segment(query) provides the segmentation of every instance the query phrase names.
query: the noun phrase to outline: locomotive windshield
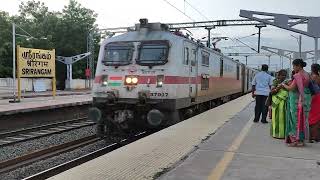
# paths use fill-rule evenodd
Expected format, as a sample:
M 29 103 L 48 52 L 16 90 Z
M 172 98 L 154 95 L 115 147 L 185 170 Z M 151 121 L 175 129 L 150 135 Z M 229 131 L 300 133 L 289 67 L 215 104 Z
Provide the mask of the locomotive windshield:
M 137 63 L 143 65 L 155 65 L 164 64 L 167 62 L 169 47 L 168 43 L 165 41 L 152 41 L 150 42 L 142 42 L 139 49 L 139 58 L 137 59 Z
M 106 45 L 105 50 L 104 60 L 102 62 L 107 65 L 125 65 L 129 64 L 132 58 L 132 56 L 134 48 L 133 44 L 129 43 L 111 43 Z

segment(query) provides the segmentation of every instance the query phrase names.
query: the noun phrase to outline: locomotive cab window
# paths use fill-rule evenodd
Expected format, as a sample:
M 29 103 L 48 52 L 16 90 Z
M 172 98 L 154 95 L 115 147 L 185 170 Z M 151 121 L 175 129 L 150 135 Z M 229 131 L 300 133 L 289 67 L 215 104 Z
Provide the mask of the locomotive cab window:
M 106 45 L 105 49 L 105 53 L 104 58 L 102 62 L 103 63 L 106 65 L 116 65 L 114 66 L 123 65 L 127 65 L 131 63 L 134 47 L 132 43 L 121 43 L 117 42 L 115 43 L 110 43 Z
M 210 54 L 206 52 L 203 51 L 202 54 L 202 65 L 205 66 L 209 66 L 209 56 Z
M 137 64 L 144 65 L 160 65 L 164 64 L 168 61 L 169 45 L 167 41 L 151 41 L 149 42 L 142 42 L 140 46 L 139 47 L 139 56 L 137 60 Z

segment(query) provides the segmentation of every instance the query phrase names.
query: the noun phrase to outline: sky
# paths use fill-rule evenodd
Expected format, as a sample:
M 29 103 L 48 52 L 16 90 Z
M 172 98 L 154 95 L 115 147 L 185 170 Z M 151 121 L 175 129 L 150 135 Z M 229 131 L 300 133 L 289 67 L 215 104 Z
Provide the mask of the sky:
M 76 0 L 85 7 L 93 10 L 98 14 L 97 23 L 100 28 L 132 26 L 141 18 L 148 18 L 150 22 L 160 22 L 164 23 L 200 21 L 210 20 L 233 19 L 240 19 L 239 15 L 240 9 L 266 12 L 287 14 L 305 16 L 320 16 L 319 8 L 320 4 L 320 0 L 227 0 Z M 299 36 L 298 34 L 270 26 L 262 29 L 261 40 L 261 45 L 293 50 L 298 50 L 298 45 L 297 40 L 289 35 Z M 212 36 L 225 36 L 234 38 L 241 38 L 240 40 L 257 49 L 257 36 L 253 36 L 245 38 L 240 37 L 247 36 L 257 32 L 257 28 L 253 27 L 220 27 L 212 30 Z M 12 15 L 18 14 L 19 4 L 27 0 L 0 0 L 0 10 L 8 12 Z M 51 11 L 61 11 L 64 6 L 68 4 L 69 0 L 39 0 L 46 4 Z M 302 50 L 312 50 L 314 47 L 314 40 L 306 36 L 302 36 Z M 268 57 L 248 57 L 248 64 L 255 67 L 260 64 L 267 62 Z M 221 48 L 225 52 L 237 52 L 254 53 L 248 48 L 243 48 L 233 47 L 231 48 Z M 217 47 L 242 46 L 240 43 L 229 40 L 219 42 Z M 192 32 L 196 38 L 200 38 L 208 34 L 203 30 L 197 30 Z M 271 59 L 271 64 L 274 69 L 277 65 L 279 69 L 279 56 L 273 56 Z M 245 57 L 234 57 L 243 62 Z M 285 67 L 289 66 L 289 61 L 285 60 Z M 168 4 L 168 2 L 177 8 L 177 9 Z M 185 15 L 179 11 L 185 12 Z

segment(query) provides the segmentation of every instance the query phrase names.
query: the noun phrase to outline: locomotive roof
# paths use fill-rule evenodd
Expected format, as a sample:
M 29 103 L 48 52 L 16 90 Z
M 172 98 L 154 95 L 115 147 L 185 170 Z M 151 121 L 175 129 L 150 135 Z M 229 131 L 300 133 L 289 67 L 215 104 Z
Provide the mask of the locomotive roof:
M 158 40 L 162 40 L 177 41 L 181 40 L 181 37 L 175 35 L 168 31 L 149 31 L 145 32 L 137 31 L 129 31 L 129 32 L 116 36 L 109 38 L 103 41 L 103 43 L 104 45 L 110 43 L 110 42 L 129 41 L 133 41 Z
M 161 30 L 157 31 L 151 30 L 153 31 L 130 31 L 126 33 L 120 35 L 105 39 L 102 43 L 103 47 L 104 46 L 109 43 L 114 42 L 123 42 L 138 41 L 142 41 L 149 40 L 147 41 L 154 40 L 167 40 L 173 42 L 183 41 L 187 41 L 196 45 L 197 45 L 201 46 L 204 50 L 209 51 L 225 58 L 234 62 L 238 64 L 244 64 L 242 63 L 224 55 L 224 54 L 207 47 L 202 44 L 200 44 L 185 37 L 180 36 L 176 35 L 169 31 L 165 31 Z

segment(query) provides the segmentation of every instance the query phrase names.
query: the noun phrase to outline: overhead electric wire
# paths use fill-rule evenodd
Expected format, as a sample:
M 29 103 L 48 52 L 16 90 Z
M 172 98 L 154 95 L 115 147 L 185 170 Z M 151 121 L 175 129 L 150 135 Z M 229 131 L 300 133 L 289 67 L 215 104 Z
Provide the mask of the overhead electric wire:
M 238 44 L 237 42 L 239 42 L 252 50 L 256 52 L 258 52 L 258 51 L 247 44 L 239 40 L 240 39 L 248 37 L 255 35 L 257 34 L 255 33 L 253 34 L 252 34 L 248 36 L 238 38 L 234 38 L 228 37 L 230 39 L 235 43 Z M 193 21 L 196 21 L 193 19 L 184 12 L 180 10 L 180 9 L 176 7 L 168 1 L 166 0 L 162 0 L 174 8 L 187 17 Z M 188 4 L 190 7 L 196 11 L 203 17 L 207 20 L 211 20 L 208 18 L 202 13 L 194 6 L 186 0 L 183 1 Z M 221 30 L 224 34 L 228 34 L 226 33 L 222 30 Z M 184 7 L 185 9 L 185 4 Z
M 15 24 L 15 26 L 22 30 L 22 31 L 28 35 L 32 38 L 37 39 L 35 38 L 30 34 L 19 26 L 20 25 Z
M 234 39 L 236 40 L 242 44 L 246 46 L 252 50 L 258 53 L 260 53 L 254 48 L 253 48 L 247 44 L 243 42 L 236 38 Z
M 260 33 L 253 33 L 253 34 L 241 37 L 236 38 L 238 39 L 240 39 L 247 38 L 258 34 Z
M 184 15 L 190 19 L 190 20 L 195 21 L 194 19 L 193 19 L 185 13 L 175 6 L 168 1 L 166 0 L 162 0 L 177 10 Z
M 203 14 L 195 7 L 186 0 L 183 1 L 188 4 L 190 7 L 196 11 L 203 17 L 207 20 L 210 21 L 209 18 L 208 18 Z

